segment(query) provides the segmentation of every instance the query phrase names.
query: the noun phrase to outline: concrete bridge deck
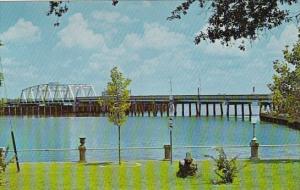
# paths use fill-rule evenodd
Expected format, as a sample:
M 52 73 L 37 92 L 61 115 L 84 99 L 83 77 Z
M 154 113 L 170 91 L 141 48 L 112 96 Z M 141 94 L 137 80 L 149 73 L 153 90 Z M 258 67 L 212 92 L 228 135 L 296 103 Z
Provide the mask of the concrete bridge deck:
M 231 115 L 230 108 L 234 106 L 234 115 L 236 116 L 241 115 L 244 119 L 246 106 L 248 109 L 248 115 L 252 116 L 252 105 L 259 105 L 262 110 L 262 107 L 272 109 L 272 97 L 268 94 L 254 94 L 228 95 L 223 94 L 221 95 L 173 95 L 173 109 L 171 114 L 170 111 L 170 96 L 166 95 L 130 96 L 131 105 L 127 115 L 136 116 L 144 116 L 147 112 L 149 116 L 167 116 L 172 115 L 176 116 L 178 115 L 185 116 L 185 114 L 189 116 L 201 116 L 201 108 L 202 106 L 206 111 L 204 115 L 208 116 L 210 115 L 217 116 L 217 109 L 219 109 L 218 114 L 219 115 L 223 116 L 223 106 L 226 106 L 226 114 L 227 116 Z M 98 104 L 98 100 L 101 98 L 105 98 L 105 96 L 93 96 L 89 97 L 77 97 L 73 99 L 68 99 L 60 98 L 44 101 L 38 98 L 34 99 L 20 99 L 8 100 L 7 105 L 1 109 L 0 114 L 3 115 L 19 115 L 48 116 L 97 116 L 101 115 L 105 116 L 108 112 L 107 106 Z M 185 113 L 186 106 L 188 109 L 188 114 Z M 181 115 L 176 112 L 181 109 Z M 177 106 L 182 106 L 179 110 Z M 193 109 L 196 113 L 191 113 Z

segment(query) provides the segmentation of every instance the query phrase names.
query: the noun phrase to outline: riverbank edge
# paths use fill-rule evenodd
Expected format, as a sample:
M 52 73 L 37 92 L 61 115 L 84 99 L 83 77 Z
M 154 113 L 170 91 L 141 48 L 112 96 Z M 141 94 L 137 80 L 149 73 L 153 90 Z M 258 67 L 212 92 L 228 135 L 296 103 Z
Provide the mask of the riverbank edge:
M 261 113 L 260 116 L 260 120 L 262 121 L 274 123 L 279 124 L 285 125 L 291 128 L 295 129 L 300 130 L 300 120 L 290 121 L 289 122 L 288 118 L 281 116 L 275 116 L 271 114 L 263 113 Z

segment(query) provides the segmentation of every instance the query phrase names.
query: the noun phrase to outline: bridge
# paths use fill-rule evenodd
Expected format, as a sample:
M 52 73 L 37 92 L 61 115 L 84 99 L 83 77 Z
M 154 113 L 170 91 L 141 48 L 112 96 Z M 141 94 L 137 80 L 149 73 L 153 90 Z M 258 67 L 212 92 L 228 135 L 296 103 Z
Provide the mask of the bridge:
M 249 94 L 233 95 L 220 94 L 216 95 L 173 95 L 171 97 L 174 108 L 170 114 L 170 95 L 158 95 L 136 96 L 131 96 L 130 99 L 131 106 L 127 114 L 130 116 L 171 116 L 195 116 L 199 117 L 203 115 L 208 116 L 225 115 L 223 108 L 226 107 L 226 116 L 234 115 L 236 118 L 239 114 L 244 120 L 244 116 L 253 116 L 252 107 L 254 104 L 260 106 L 260 111 L 267 108 L 272 109 L 272 98 L 270 94 Z M 68 84 L 50 83 L 33 86 L 23 89 L 19 99 L 8 100 L 6 107 L 2 108 L 0 114 L 5 115 L 12 115 L 55 116 L 106 116 L 108 112 L 108 107 L 105 105 L 101 105 L 98 103 L 100 98 L 104 100 L 105 96 L 97 96 L 92 85 L 82 84 Z M 231 112 L 233 107 L 234 112 Z

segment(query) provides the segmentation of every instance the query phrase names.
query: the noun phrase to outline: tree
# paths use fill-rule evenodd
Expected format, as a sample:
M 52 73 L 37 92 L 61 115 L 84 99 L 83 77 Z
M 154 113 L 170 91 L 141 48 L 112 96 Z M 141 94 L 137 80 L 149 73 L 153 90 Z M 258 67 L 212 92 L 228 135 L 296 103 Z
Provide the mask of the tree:
M 180 19 L 182 15 L 186 15 L 188 10 L 193 3 L 198 2 L 199 7 L 202 9 L 208 8 L 212 12 L 208 20 L 208 27 L 195 36 L 194 43 L 199 44 L 202 40 L 207 40 L 213 43 L 219 40 L 222 45 L 228 46 L 238 39 L 242 40 L 239 46 L 240 50 L 245 50 L 244 40 L 254 41 L 258 36 L 259 32 L 272 29 L 280 25 L 284 22 L 288 22 L 295 18 L 298 22 L 300 15 L 300 13 L 291 16 L 287 9 L 281 9 L 279 5 L 292 5 L 298 2 L 295 0 L 221 0 L 186 0 L 173 11 L 172 10 L 172 15 L 168 18 L 169 20 Z
M 280 62 L 279 60 L 274 61 L 274 66 L 275 73 L 273 77 L 273 83 L 268 85 L 273 94 L 273 101 L 275 105 L 274 111 L 276 115 L 281 114 L 287 114 L 288 118 L 293 119 L 300 118 L 300 27 L 299 29 L 299 37 L 297 43 L 293 45 L 293 47 L 290 51 L 287 46 L 283 52 L 284 60 Z
M 111 81 L 107 83 L 107 88 L 106 92 L 105 99 L 100 101 L 105 102 L 105 103 L 108 107 L 108 120 L 118 127 L 118 142 L 119 164 L 121 164 L 120 142 L 120 129 L 122 125 L 126 122 L 127 118 L 127 117 L 126 113 L 130 106 L 130 92 L 128 88 L 130 84 L 131 80 L 124 77 L 122 73 L 119 71 L 117 67 L 114 67 L 111 71 Z
M 171 16 L 167 18 L 168 20 L 181 19 L 182 15 L 186 15 L 190 7 L 194 4 L 198 3 L 199 8 L 203 11 L 210 10 L 210 16 L 208 19 L 208 27 L 196 35 L 193 43 L 198 44 L 202 41 L 208 40 L 209 42 L 214 43 L 219 41 L 223 45 L 228 46 L 234 44 L 236 40 L 240 40 L 239 48 L 245 51 L 245 40 L 250 40 L 250 42 L 254 41 L 262 31 L 269 30 L 278 26 L 285 22 L 289 22 L 295 20 L 299 23 L 300 15 L 300 11 L 292 15 L 285 5 L 290 6 L 296 4 L 299 0 L 224 0 L 183 0 L 184 2 L 171 12 Z M 50 1 L 50 10 L 48 15 L 55 13 L 56 16 L 61 17 L 67 10 L 62 7 L 61 1 L 55 1 L 55 3 Z M 119 0 L 112 0 L 112 5 L 116 6 Z M 53 25 L 59 26 L 58 22 Z

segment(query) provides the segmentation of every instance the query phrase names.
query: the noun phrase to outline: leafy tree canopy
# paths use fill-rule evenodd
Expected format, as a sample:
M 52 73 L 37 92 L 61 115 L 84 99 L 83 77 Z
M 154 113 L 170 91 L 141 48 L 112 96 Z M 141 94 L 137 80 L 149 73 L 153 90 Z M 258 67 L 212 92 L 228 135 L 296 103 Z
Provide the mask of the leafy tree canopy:
M 280 8 L 280 5 L 292 5 L 298 2 L 295 0 L 186 0 L 173 11 L 172 10 L 172 15 L 168 18 L 169 20 L 180 19 L 182 15 L 186 15 L 191 5 L 197 2 L 201 10 L 207 7 L 212 12 L 208 21 L 208 28 L 196 35 L 195 40 L 194 39 L 195 44 L 199 44 L 202 40 L 207 40 L 213 43 L 220 41 L 222 45 L 228 46 L 238 39 L 242 40 L 239 46 L 240 50 L 245 50 L 244 40 L 247 39 L 251 41 L 255 40 L 258 36 L 259 32 L 267 29 L 268 30 L 278 26 L 284 22 L 289 22 L 294 18 L 298 21 L 300 14 L 292 16 L 290 15 L 288 10 Z
M 130 84 L 131 80 L 124 77 L 122 73 L 119 71 L 117 67 L 114 67 L 111 71 L 111 80 L 107 85 L 107 91 L 106 91 L 108 107 L 109 111 L 109 115 L 108 117 L 110 122 L 111 122 L 118 126 L 122 126 L 126 121 L 127 117 L 126 118 L 126 113 L 130 106 L 130 92 L 128 88 L 129 84 Z
M 291 119 L 295 119 L 300 118 L 300 27 L 299 29 L 298 41 L 290 51 L 287 46 L 283 52 L 284 56 L 284 61 L 277 61 L 279 60 L 274 61 L 274 67 L 275 73 L 273 77 L 273 84 L 269 84 L 269 88 L 270 88 L 273 94 L 273 101 L 275 105 L 275 114 L 287 114 Z

